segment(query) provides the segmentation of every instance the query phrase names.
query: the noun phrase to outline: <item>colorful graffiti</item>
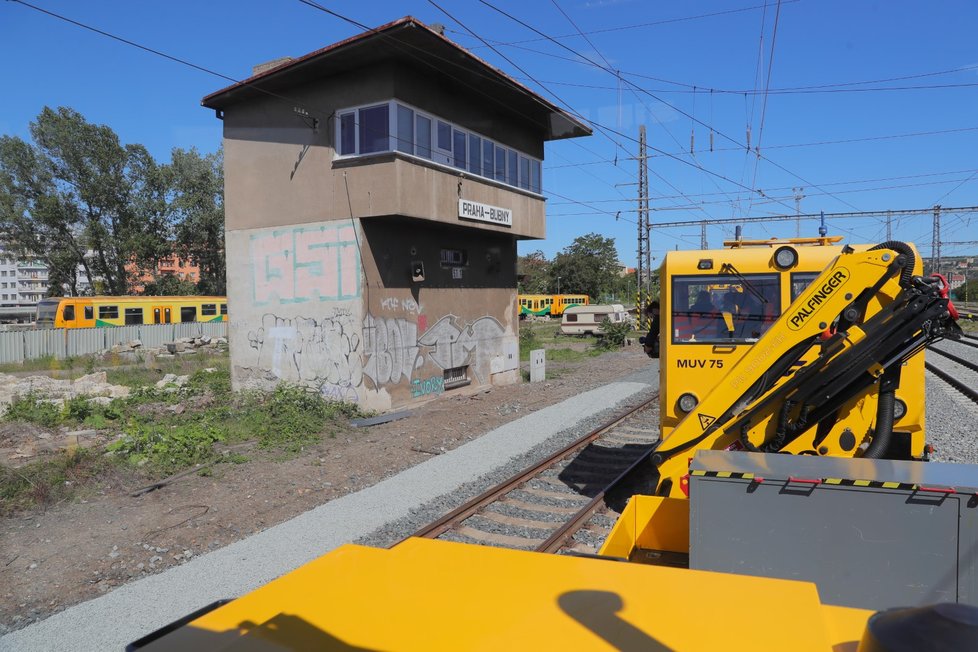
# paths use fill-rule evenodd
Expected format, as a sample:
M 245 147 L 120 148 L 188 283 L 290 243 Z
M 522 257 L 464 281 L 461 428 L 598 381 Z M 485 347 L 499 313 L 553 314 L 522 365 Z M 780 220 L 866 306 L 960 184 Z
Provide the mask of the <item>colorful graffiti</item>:
M 359 400 L 358 388 L 362 385 L 363 372 L 360 353 L 360 337 L 353 317 L 349 312 L 335 311 L 333 317 L 316 319 L 303 317 L 281 318 L 273 314 L 263 314 L 261 327 L 247 334 L 254 357 L 253 364 L 242 365 L 271 372 L 278 379 L 315 388 L 326 397 L 341 400 Z
M 444 378 L 441 376 L 433 376 L 425 380 L 415 379 L 411 381 L 412 397 L 416 398 L 431 395 L 444 393 Z
M 250 235 L 250 256 L 254 303 L 259 306 L 273 304 L 287 304 L 311 301 L 331 301 L 358 298 L 361 293 L 360 268 L 360 253 L 353 225 L 343 223 L 285 229 Z

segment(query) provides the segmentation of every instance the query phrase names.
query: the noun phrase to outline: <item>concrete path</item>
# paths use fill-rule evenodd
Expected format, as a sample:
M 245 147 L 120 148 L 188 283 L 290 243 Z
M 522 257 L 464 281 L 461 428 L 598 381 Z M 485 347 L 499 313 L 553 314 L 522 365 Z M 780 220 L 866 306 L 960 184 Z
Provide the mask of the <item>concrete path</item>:
M 110 593 L 62 611 L 41 622 L 0 638 L 0 650 L 121 650 L 127 644 L 217 599 L 240 596 L 347 542 L 352 541 L 408 514 L 413 510 L 502 465 L 562 431 L 649 388 L 654 374 L 632 375 L 641 382 L 616 382 L 584 393 L 518 419 L 460 447 L 418 465 L 366 489 L 335 500 L 267 530 L 173 568 L 120 587 Z

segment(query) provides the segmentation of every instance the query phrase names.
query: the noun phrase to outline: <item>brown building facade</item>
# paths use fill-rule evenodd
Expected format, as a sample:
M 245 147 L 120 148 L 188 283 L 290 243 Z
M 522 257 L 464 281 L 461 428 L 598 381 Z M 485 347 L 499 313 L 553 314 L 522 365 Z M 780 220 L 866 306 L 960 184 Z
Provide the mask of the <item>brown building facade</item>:
M 516 240 L 546 235 L 541 179 L 544 141 L 590 134 L 583 124 L 413 18 L 405 18 L 297 59 L 289 59 L 202 100 L 224 120 L 226 233 L 232 378 L 236 388 L 269 388 L 282 381 L 310 386 L 328 397 L 354 400 L 371 409 L 386 410 L 462 387 L 512 383 L 519 380 L 516 296 Z

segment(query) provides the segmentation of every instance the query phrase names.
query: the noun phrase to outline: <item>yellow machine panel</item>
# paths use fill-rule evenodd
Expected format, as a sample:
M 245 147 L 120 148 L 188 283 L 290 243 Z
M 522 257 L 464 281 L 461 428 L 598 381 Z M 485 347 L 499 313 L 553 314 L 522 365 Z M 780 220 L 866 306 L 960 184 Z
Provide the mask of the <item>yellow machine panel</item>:
M 815 238 L 798 240 L 734 241 L 728 249 L 668 252 L 660 271 L 661 295 L 660 363 L 660 418 L 662 439 L 667 439 L 688 413 L 679 403 L 682 396 L 690 404 L 701 402 L 772 326 L 775 322 L 843 250 L 854 252 L 866 251 L 873 245 L 855 245 L 847 248 L 837 243 L 841 238 Z M 906 441 L 906 458 L 924 458 L 924 356 L 922 352 L 907 361 L 897 396 L 903 411 L 894 427 Z M 871 401 L 857 405 L 856 412 L 873 413 L 876 405 Z M 923 266 L 916 254 L 912 273 L 920 274 Z M 786 265 L 779 264 L 778 254 L 785 256 Z
M 625 650 L 755 650 L 830 651 L 848 643 L 854 650 L 871 611 L 823 606 L 812 583 L 616 563 L 605 560 L 540 554 L 421 539 L 410 539 L 387 551 L 348 544 L 257 590 L 199 618 L 141 649 L 193 651 L 242 650 Z M 737 596 L 749 596 L 749 614 L 778 613 L 759 627 L 757 619 L 735 608 Z

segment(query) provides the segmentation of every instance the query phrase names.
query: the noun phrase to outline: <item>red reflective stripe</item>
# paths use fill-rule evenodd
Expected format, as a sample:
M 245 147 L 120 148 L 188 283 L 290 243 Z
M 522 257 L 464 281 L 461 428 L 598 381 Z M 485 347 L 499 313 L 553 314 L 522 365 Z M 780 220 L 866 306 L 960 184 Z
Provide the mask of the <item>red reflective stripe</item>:
M 815 479 L 801 478 L 789 476 L 788 481 L 790 484 L 791 482 L 798 483 L 807 484 L 818 485 L 822 483 L 822 479 Z
M 918 485 L 917 488 L 918 491 L 927 492 L 949 494 L 953 494 L 957 493 L 955 488 L 951 487 L 929 487 Z

